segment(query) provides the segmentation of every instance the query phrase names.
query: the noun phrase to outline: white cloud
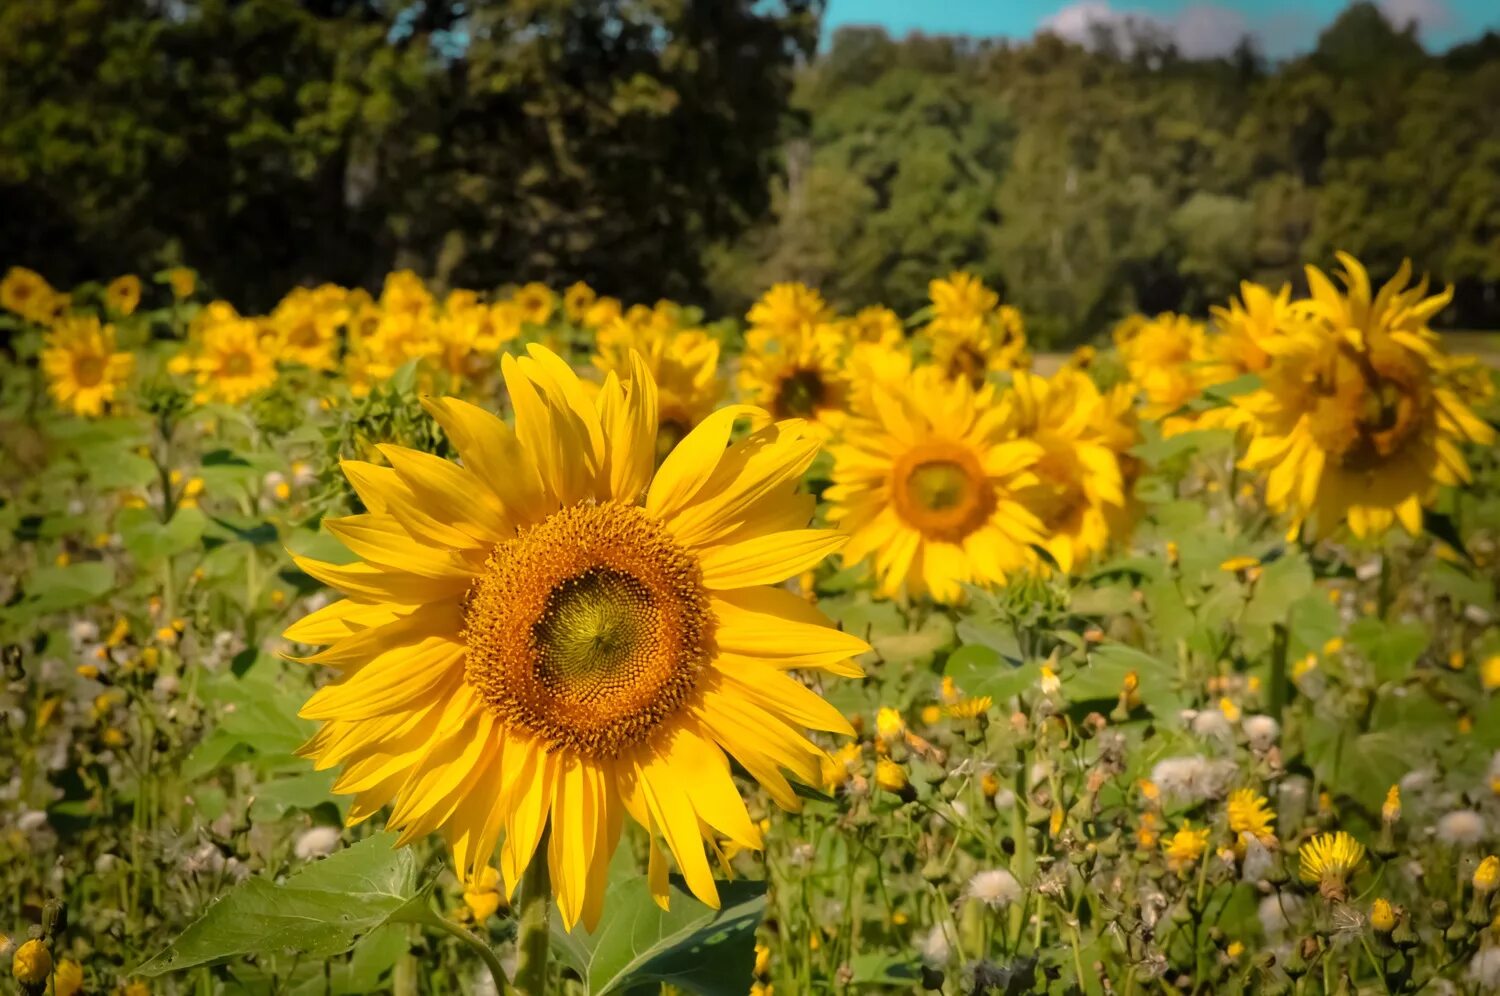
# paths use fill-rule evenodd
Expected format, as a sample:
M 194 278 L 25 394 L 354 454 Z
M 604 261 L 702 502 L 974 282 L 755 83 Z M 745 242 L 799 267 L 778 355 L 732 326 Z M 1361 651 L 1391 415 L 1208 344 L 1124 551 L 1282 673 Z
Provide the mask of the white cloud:
M 1404 27 L 1409 23 L 1415 23 L 1421 36 L 1450 29 L 1457 25 L 1457 17 L 1446 0 L 1379 0 L 1379 7 L 1388 19 L 1398 27 Z
M 1093 45 L 1101 32 L 1108 32 L 1122 48 L 1128 49 L 1133 39 L 1143 35 L 1160 36 L 1173 41 L 1183 55 L 1194 58 L 1218 56 L 1232 51 L 1246 35 L 1251 33 L 1247 20 L 1236 11 L 1214 4 L 1205 3 L 1188 6 L 1171 18 L 1163 18 L 1146 12 L 1114 9 L 1107 0 L 1079 0 L 1044 20 L 1038 29 L 1082 45 Z M 1386 0 L 1391 3 L 1423 3 L 1440 4 L 1443 0 Z

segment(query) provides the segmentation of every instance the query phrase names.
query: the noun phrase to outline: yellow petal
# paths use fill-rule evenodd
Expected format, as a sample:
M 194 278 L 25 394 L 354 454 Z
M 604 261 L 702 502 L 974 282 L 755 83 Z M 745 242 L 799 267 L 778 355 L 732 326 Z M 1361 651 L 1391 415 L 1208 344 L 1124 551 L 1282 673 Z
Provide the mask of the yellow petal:
M 726 545 L 707 548 L 700 556 L 705 585 L 714 589 L 729 589 L 779 583 L 817 565 L 847 541 L 847 536 L 828 530 L 805 529 L 784 531 Z

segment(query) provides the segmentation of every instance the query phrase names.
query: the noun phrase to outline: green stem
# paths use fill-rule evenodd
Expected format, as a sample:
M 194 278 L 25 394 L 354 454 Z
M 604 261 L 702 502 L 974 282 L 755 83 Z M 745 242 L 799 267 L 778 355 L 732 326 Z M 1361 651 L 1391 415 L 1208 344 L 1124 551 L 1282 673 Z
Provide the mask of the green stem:
M 423 921 L 456 938 L 476 953 L 484 962 L 495 982 L 497 993 L 503 996 L 509 992 L 507 977 L 498 957 L 490 946 L 474 934 L 445 917 L 434 913 L 431 918 Z
M 548 841 L 545 833 L 522 877 L 519 887 L 518 936 L 517 943 L 518 957 L 514 986 L 518 996 L 546 996 L 548 946 L 550 938 L 548 910 L 551 890 L 547 858 Z
M 1282 719 L 1282 714 L 1288 695 L 1287 659 L 1288 653 L 1288 629 L 1283 623 L 1276 623 L 1273 628 L 1273 639 L 1268 709 L 1270 716 L 1279 723 Z

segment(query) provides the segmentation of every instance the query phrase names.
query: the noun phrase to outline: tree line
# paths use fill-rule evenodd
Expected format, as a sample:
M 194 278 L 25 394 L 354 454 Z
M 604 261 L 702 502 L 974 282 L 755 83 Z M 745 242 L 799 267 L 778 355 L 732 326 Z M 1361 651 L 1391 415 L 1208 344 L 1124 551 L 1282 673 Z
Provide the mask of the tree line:
M 1246 43 L 1226 58 L 1186 59 L 1165 38 L 1101 36 L 1085 47 L 1048 35 L 1020 43 L 842 29 L 817 50 L 821 0 L 665 0 L 647 5 L 608 0 L 31 0 L 0 11 L 0 240 L 6 262 L 24 262 L 63 282 L 181 261 L 198 268 L 211 289 L 256 307 L 310 280 L 372 286 L 392 266 L 410 266 L 444 284 L 481 287 L 541 278 L 558 286 L 579 278 L 630 301 L 670 297 L 736 312 L 772 280 L 805 279 L 846 309 L 878 301 L 908 312 L 923 305 L 928 279 L 954 268 L 973 269 L 1024 312 L 1034 340 L 1056 347 L 1091 337 L 1131 310 L 1205 310 L 1249 278 L 1276 284 L 1346 248 L 1384 275 L 1406 258 L 1457 289 L 1445 325 L 1494 328 L 1500 317 L 1500 34 L 1434 54 L 1368 3 L 1353 3 L 1302 57 L 1271 64 Z

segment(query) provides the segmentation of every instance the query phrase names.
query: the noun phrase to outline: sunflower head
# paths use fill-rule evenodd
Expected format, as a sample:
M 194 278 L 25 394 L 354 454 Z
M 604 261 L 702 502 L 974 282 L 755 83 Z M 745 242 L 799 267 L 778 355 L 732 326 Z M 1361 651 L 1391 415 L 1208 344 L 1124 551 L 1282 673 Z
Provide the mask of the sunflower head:
M 134 355 L 116 350 L 115 326 L 101 323 L 92 316 L 70 316 L 62 319 L 48 332 L 40 359 L 43 370 L 47 377 L 49 391 L 58 403 L 78 415 L 93 416 L 102 414 L 107 404 L 114 401 L 134 368 Z
M 752 331 L 761 331 L 773 336 L 784 336 L 802 333 L 808 327 L 823 324 L 831 319 L 832 313 L 819 291 L 797 282 L 775 283 L 751 307 L 746 317 Z
M 851 422 L 834 448 L 834 485 L 824 493 L 831 502 L 830 518 L 853 536 L 844 558 L 852 563 L 870 556 L 882 595 L 929 595 L 942 602 L 959 600 L 963 583 L 998 583 L 1030 561 L 1029 544 L 1039 539 L 1040 522 L 1017 498 L 1018 491 L 1037 482 L 1032 467 L 1041 453 L 1034 443 L 1017 439 L 988 388 L 975 392 L 965 383 L 948 383 L 934 367 L 923 367 L 895 391 L 877 390 L 872 417 Z
M 0 281 L 0 307 L 36 324 L 48 324 L 55 318 L 67 301 L 67 296 L 54 291 L 48 281 L 38 273 L 25 267 L 11 266 Z
M 201 398 L 237 403 L 265 390 L 275 383 L 277 372 L 272 350 L 262 341 L 261 326 L 252 319 L 233 318 L 210 326 L 203 331 L 193 365 Z
M 649 835 L 651 889 L 665 903 L 668 852 L 698 897 L 718 904 L 705 847 L 759 847 L 761 837 L 729 775 L 731 757 L 783 807 L 799 805 L 786 774 L 812 785 L 823 782 L 827 757 L 801 730 L 853 733 L 844 717 L 789 671 L 858 675 L 849 658 L 868 649 L 779 583 L 817 564 L 843 541 L 830 531 L 807 529 L 813 503 L 795 488 L 818 448 L 797 423 L 772 423 L 759 410 L 735 407 L 710 414 L 656 467 L 656 384 L 640 355 L 632 356 L 628 383 L 610 372 L 592 395 L 562 359 L 535 345 L 526 357 L 501 359 L 515 425 L 454 398 L 424 402 L 462 458 L 462 465 L 402 447 L 380 447 L 386 466 L 349 461 L 344 468 L 368 512 L 325 523 L 361 559 L 343 566 L 299 559 L 299 566 L 347 596 L 291 627 L 289 640 L 330 646 L 307 659 L 338 668 L 339 678 L 312 695 L 302 714 L 324 724 L 303 751 L 323 768 L 343 765 L 335 790 L 356 795 L 350 819 L 365 819 L 387 804 L 403 843 L 435 830 L 447 836 L 461 879 L 482 886 L 497 846 L 503 893 L 509 895 L 531 860 L 547 860 L 564 924 L 597 924 L 610 861 L 627 815 Z M 734 441 L 736 425 L 747 420 L 752 430 Z
M 1299 873 L 1303 882 L 1318 885 L 1320 894 L 1329 901 L 1342 902 L 1347 898 L 1347 882 L 1364 861 L 1365 847 L 1345 831 L 1317 835 L 1298 849 Z
M 835 325 L 805 325 L 783 334 L 760 329 L 751 332 L 747 339 L 738 379 L 740 389 L 747 399 L 764 407 L 777 419 L 805 419 L 825 438 L 842 422 L 849 405 L 850 380 L 845 364 L 845 341 Z

